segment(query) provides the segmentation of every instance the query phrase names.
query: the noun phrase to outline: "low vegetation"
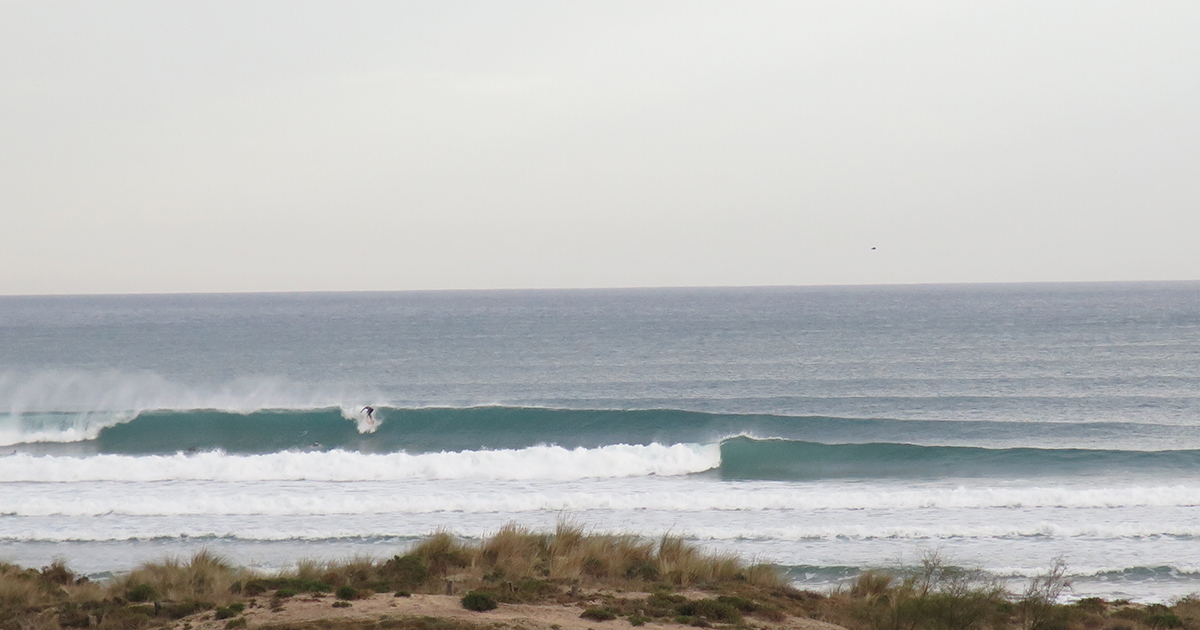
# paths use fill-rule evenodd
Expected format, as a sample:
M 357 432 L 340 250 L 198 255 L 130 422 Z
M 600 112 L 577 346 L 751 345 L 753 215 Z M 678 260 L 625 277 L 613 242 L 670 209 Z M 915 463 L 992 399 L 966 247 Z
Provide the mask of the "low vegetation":
M 263 575 L 239 568 L 205 551 L 185 560 L 171 559 L 145 564 L 125 575 L 98 584 L 56 562 L 39 570 L 0 563 L 0 630 L 62 630 L 69 627 L 105 630 L 152 630 L 180 620 L 175 627 L 190 630 L 194 619 L 221 621 L 220 627 L 283 630 L 335 629 L 354 630 L 470 630 L 470 623 L 426 618 L 403 618 L 366 622 L 339 621 L 334 611 L 322 624 L 262 625 L 245 615 L 250 608 L 283 610 L 297 599 L 324 602 L 333 608 L 351 608 L 353 601 L 374 596 L 405 597 L 415 593 L 459 595 L 464 609 L 485 613 L 507 603 L 576 605 L 582 617 L 598 627 L 620 618 L 635 626 L 653 623 L 700 627 L 763 628 L 797 617 L 809 617 L 860 630 L 1200 630 L 1200 599 L 1186 598 L 1171 605 L 1141 605 L 1090 598 L 1068 603 L 1060 601 L 1069 588 L 1065 563 L 1057 561 L 1022 593 L 1012 594 L 987 575 L 954 566 L 936 554 L 926 555 L 917 566 L 894 572 L 867 572 L 834 593 L 822 594 L 796 590 L 774 566 L 744 563 L 736 557 L 709 553 L 672 535 L 652 540 L 634 536 L 589 533 L 565 523 L 552 532 L 535 532 L 511 525 L 472 545 L 443 532 L 430 536 L 406 552 L 383 560 L 359 557 L 339 562 L 303 561 L 285 574 Z

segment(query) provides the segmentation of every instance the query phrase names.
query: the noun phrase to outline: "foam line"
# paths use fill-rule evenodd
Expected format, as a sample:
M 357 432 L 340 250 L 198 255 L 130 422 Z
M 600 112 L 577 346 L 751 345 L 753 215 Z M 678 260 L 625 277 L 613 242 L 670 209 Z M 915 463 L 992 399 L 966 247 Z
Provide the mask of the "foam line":
M 545 446 L 511 449 L 411 454 L 406 453 L 368 454 L 338 450 L 323 452 L 284 452 L 255 455 L 229 455 L 219 452 L 146 456 L 100 455 L 83 458 L 18 454 L 0 458 L 0 479 L 11 482 L 149 481 L 186 480 L 243 481 L 301 480 L 350 481 L 436 479 L 551 480 L 658 475 L 681 475 L 709 470 L 719 465 L 718 445 L 674 444 L 627 445 L 619 444 L 592 449 Z

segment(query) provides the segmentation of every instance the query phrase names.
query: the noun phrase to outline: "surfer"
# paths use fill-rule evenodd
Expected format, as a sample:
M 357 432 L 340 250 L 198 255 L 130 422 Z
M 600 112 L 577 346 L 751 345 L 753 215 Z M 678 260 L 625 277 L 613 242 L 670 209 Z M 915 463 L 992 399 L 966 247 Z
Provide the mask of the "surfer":
M 365 406 L 362 411 L 364 411 L 366 415 L 367 420 L 373 423 L 374 421 L 373 415 L 374 409 L 369 406 Z

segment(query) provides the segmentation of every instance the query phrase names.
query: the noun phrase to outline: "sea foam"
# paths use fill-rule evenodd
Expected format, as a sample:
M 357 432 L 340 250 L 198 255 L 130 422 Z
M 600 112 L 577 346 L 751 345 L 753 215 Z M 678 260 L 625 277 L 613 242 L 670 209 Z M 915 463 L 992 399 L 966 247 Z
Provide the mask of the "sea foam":
M 369 454 L 340 450 L 317 452 L 283 452 L 255 455 L 231 455 L 220 452 L 148 456 L 98 455 L 88 457 L 38 456 L 22 453 L 0 458 L 0 479 L 10 482 L 152 481 L 187 480 L 242 481 L 301 480 L 352 481 L 435 479 L 551 480 L 658 475 L 681 475 L 709 470 L 720 465 L 719 445 L 675 444 L 624 445 L 618 444 L 591 449 L 544 446 L 510 449 L 411 454 L 405 453 Z
M 725 484 L 679 476 L 661 476 L 658 483 L 646 483 L 650 477 L 594 479 L 584 488 L 570 480 L 515 479 L 507 482 L 485 477 L 427 480 L 360 481 L 352 487 L 328 481 L 202 481 L 184 495 L 173 482 L 96 481 L 67 484 L 24 483 L 11 485 L 0 501 L 0 512 L 16 516 L 88 516 L 119 514 L 140 516 L 217 515 L 305 516 L 328 514 L 536 513 L 540 512 L 659 511 L 695 514 L 699 512 L 777 512 L 812 518 L 845 510 L 853 513 L 926 510 L 1002 510 L 1009 514 L 1048 509 L 1066 517 L 1061 510 L 1145 510 L 1149 508 L 1190 509 L 1197 503 L 1200 488 L 1189 486 L 1139 486 L 1100 488 L 1048 487 L 1016 488 L 977 487 L 967 488 L 824 487 L 811 485 L 784 488 L 773 482 L 744 482 Z M 850 522 L 828 530 L 798 529 L 792 534 L 773 533 L 788 539 L 845 535 L 880 537 L 879 529 L 860 530 L 851 514 L 836 519 Z M 1192 535 L 1193 531 L 1150 524 L 1120 535 Z

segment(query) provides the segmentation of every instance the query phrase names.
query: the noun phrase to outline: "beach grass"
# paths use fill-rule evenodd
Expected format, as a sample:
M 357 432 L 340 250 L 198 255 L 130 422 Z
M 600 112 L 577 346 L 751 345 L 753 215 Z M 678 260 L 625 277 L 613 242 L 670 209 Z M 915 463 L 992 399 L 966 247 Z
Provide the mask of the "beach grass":
M 1091 598 L 1064 605 L 1059 600 L 1068 586 L 1065 563 L 1057 561 L 1022 593 L 1010 593 L 988 575 L 958 567 L 937 554 L 926 554 L 917 565 L 894 572 L 868 571 L 829 594 L 795 590 L 776 567 L 706 550 L 672 534 L 649 538 L 633 535 L 589 532 L 577 525 L 562 523 L 552 531 L 535 531 L 512 523 L 480 541 L 466 541 L 444 531 L 433 533 L 409 549 L 385 559 L 360 556 L 338 561 L 302 560 L 285 572 L 264 574 L 246 570 L 204 550 L 185 560 L 171 558 L 145 563 L 126 574 L 97 583 L 75 574 L 60 560 L 38 570 L 0 563 L 0 630 L 56 630 L 93 627 L 102 630 L 148 630 L 180 622 L 188 630 L 192 619 L 220 620 L 224 628 L 271 627 L 268 623 L 251 626 L 243 613 L 250 607 L 281 611 L 295 598 L 334 602 L 327 614 L 336 621 L 340 613 L 333 608 L 352 609 L 358 600 L 377 596 L 454 595 L 466 610 L 485 611 L 503 604 L 574 606 L 582 618 L 600 624 L 616 619 L 635 626 L 651 623 L 706 627 L 769 628 L 788 626 L 790 620 L 809 618 L 857 630 L 1200 630 L 1200 599 L 1186 598 L 1172 604 L 1143 606 Z M 395 627 L 433 630 L 471 628 L 469 620 L 406 620 Z M 353 630 L 355 622 L 343 620 L 319 625 Z

